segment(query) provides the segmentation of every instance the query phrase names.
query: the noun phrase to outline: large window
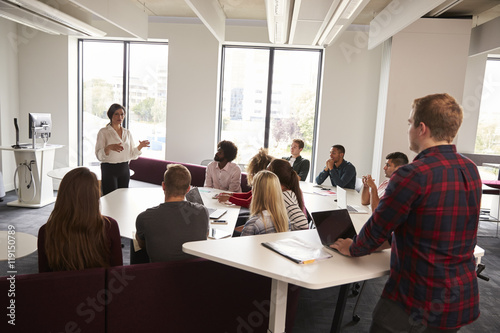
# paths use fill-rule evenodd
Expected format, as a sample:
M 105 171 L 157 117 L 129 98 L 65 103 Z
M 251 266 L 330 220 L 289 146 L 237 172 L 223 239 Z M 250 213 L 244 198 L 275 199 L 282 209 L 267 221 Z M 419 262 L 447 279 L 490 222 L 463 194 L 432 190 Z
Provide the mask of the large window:
M 482 93 L 479 116 L 475 148 L 475 153 L 480 154 L 489 154 L 500 155 L 500 69 L 500 56 L 489 56 L 487 60 Z
M 238 146 L 239 154 L 236 163 L 245 164 L 261 147 L 268 148 L 270 154 L 279 158 L 290 155 L 290 146 L 293 139 L 299 138 L 305 141 L 305 147 L 301 155 L 305 158 L 313 160 L 314 137 L 321 66 L 322 51 L 314 49 L 247 48 L 224 46 L 223 51 L 223 66 L 219 139 L 232 141 Z
M 79 165 L 93 165 L 97 160 L 95 154 L 95 143 L 98 131 L 109 122 L 106 112 L 111 104 L 116 103 L 124 105 L 127 111 L 124 127 L 130 128 L 136 145 L 139 140 L 149 140 L 151 144 L 150 148 L 143 148 L 143 156 L 165 159 L 167 77 L 168 47 L 167 43 L 149 43 L 113 41 L 79 40 L 80 60 L 80 106 Z

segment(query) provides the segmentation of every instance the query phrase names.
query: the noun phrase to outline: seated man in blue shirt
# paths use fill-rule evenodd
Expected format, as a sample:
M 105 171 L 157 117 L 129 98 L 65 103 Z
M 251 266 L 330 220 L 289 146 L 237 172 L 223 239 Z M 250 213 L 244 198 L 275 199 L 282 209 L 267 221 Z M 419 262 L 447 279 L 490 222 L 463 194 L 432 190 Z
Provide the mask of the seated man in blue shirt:
M 344 159 L 345 152 L 345 148 L 341 145 L 334 145 L 330 150 L 330 159 L 326 160 L 326 165 L 324 169 L 316 178 L 316 183 L 321 184 L 329 177 L 332 185 L 350 189 L 355 189 L 356 179 L 356 170 L 354 166 L 349 162 Z

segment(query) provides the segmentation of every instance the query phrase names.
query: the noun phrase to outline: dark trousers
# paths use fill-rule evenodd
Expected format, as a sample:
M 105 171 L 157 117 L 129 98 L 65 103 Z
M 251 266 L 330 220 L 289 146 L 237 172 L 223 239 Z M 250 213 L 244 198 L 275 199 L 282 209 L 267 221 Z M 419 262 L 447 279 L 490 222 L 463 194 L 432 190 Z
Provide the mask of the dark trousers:
M 372 315 L 373 319 L 370 329 L 370 333 L 444 333 L 451 333 L 458 332 L 458 329 L 446 330 L 442 330 L 426 327 L 420 322 L 413 321 L 410 317 L 397 302 L 383 298 L 380 299 L 375 308 Z
M 128 188 L 129 184 L 130 177 L 129 162 L 123 162 L 115 164 L 107 163 L 101 163 L 101 175 L 102 195 L 105 195 L 113 191 L 118 188 Z

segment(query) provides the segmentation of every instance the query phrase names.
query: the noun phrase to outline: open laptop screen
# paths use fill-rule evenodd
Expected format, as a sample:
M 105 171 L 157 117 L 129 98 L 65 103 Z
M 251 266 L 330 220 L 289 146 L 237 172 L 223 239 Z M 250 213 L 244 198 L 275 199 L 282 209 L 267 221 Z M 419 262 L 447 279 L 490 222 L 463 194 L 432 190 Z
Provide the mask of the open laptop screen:
M 339 238 L 351 238 L 357 234 L 347 209 L 337 209 L 339 210 L 334 210 L 318 212 L 313 212 L 311 215 L 319 235 L 321 241 L 323 245 L 328 246 L 333 243 Z

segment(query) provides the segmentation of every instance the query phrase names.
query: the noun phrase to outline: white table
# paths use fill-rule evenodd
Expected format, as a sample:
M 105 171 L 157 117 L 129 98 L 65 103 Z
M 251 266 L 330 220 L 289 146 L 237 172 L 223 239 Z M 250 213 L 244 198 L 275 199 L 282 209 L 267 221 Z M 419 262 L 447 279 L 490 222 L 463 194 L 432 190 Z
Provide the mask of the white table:
M 318 247 L 322 246 L 316 230 L 306 230 L 227 239 L 216 242 L 202 241 L 184 243 L 183 248 L 184 252 L 264 276 L 272 278 L 271 305 L 268 332 L 285 332 L 286 308 L 288 283 L 311 289 L 320 289 L 336 286 L 341 286 L 332 324 L 332 331 L 340 331 L 342 316 L 344 311 L 350 283 L 367 280 L 390 274 L 390 249 L 357 258 L 346 257 L 334 252 L 332 258 L 305 265 L 299 265 L 263 247 L 260 243 L 291 237 L 296 237 Z M 301 182 L 301 188 L 307 190 L 304 194 L 304 200 L 309 212 L 336 209 L 335 196 L 324 196 L 312 193 L 313 184 Z M 350 214 L 358 233 L 369 218 L 370 214 Z M 359 204 L 360 195 L 354 190 L 348 190 L 348 203 L 353 204 Z M 476 245 L 475 254 L 478 264 L 484 254 L 484 250 Z
M 8 246 L 15 246 L 15 257 L 10 259 L 17 259 L 29 255 L 37 250 L 37 237 L 33 236 L 33 235 L 21 232 L 16 232 L 9 237 L 8 231 L 0 231 L 0 261 L 8 260 Z
M 139 214 L 149 208 L 157 206 L 164 202 L 164 193 L 160 185 L 159 187 L 135 188 L 122 188 L 109 193 L 100 199 L 101 205 L 101 214 L 109 216 L 115 219 L 119 225 L 121 237 L 132 238 L 136 230 L 136 219 Z M 226 209 L 227 213 L 220 218 L 229 222 L 225 225 L 210 225 L 212 227 L 232 233 L 234 229 L 240 208 L 239 206 L 222 204 L 216 199 L 212 198 L 214 195 L 223 191 L 215 189 L 199 187 L 199 190 L 206 208 Z
M 350 258 L 334 253 L 332 258 L 304 265 L 297 264 L 277 254 L 262 246 L 261 243 L 291 237 L 296 237 L 316 246 L 322 247 L 316 229 L 290 232 L 224 239 L 217 242 L 201 241 L 185 243 L 183 247 L 184 252 L 268 277 L 272 279 L 270 319 L 269 317 L 269 332 L 285 332 L 286 307 L 288 283 L 311 289 L 320 289 L 335 286 L 346 285 L 346 292 L 350 283 L 374 278 L 389 274 L 389 267 L 390 251 L 387 250 L 367 256 L 358 258 Z
M 331 210 L 338 209 L 336 199 L 336 195 L 320 195 L 325 191 L 318 187 L 315 187 L 315 184 L 301 181 L 300 186 L 303 194 L 305 206 L 310 213 Z M 367 213 L 363 214 L 362 213 L 350 214 L 352 220 L 357 232 L 359 232 L 371 215 L 371 209 L 369 205 L 367 206 L 362 206 L 366 209 Z M 346 189 L 347 195 L 347 203 L 351 205 L 361 206 L 360 199 L 360 194 L 356 191 L 352 189 Z M 331 186 L 321 186 L 335 192 L 337 190 Z
M 70 171 L 74 169 L 83 166 L 78 166 L 74 167 L 65 167 L 56 169 L 49 171 L 47 175 L 52 178 L 58 180 L 62 180 L 65 175 Z M 101 170 L 100 166 L 86 166 L 89 170 L 95 174 L 98 180 L 101 180 Z M 130 176 L 134 175 L 134 170 L 130 169 Z

